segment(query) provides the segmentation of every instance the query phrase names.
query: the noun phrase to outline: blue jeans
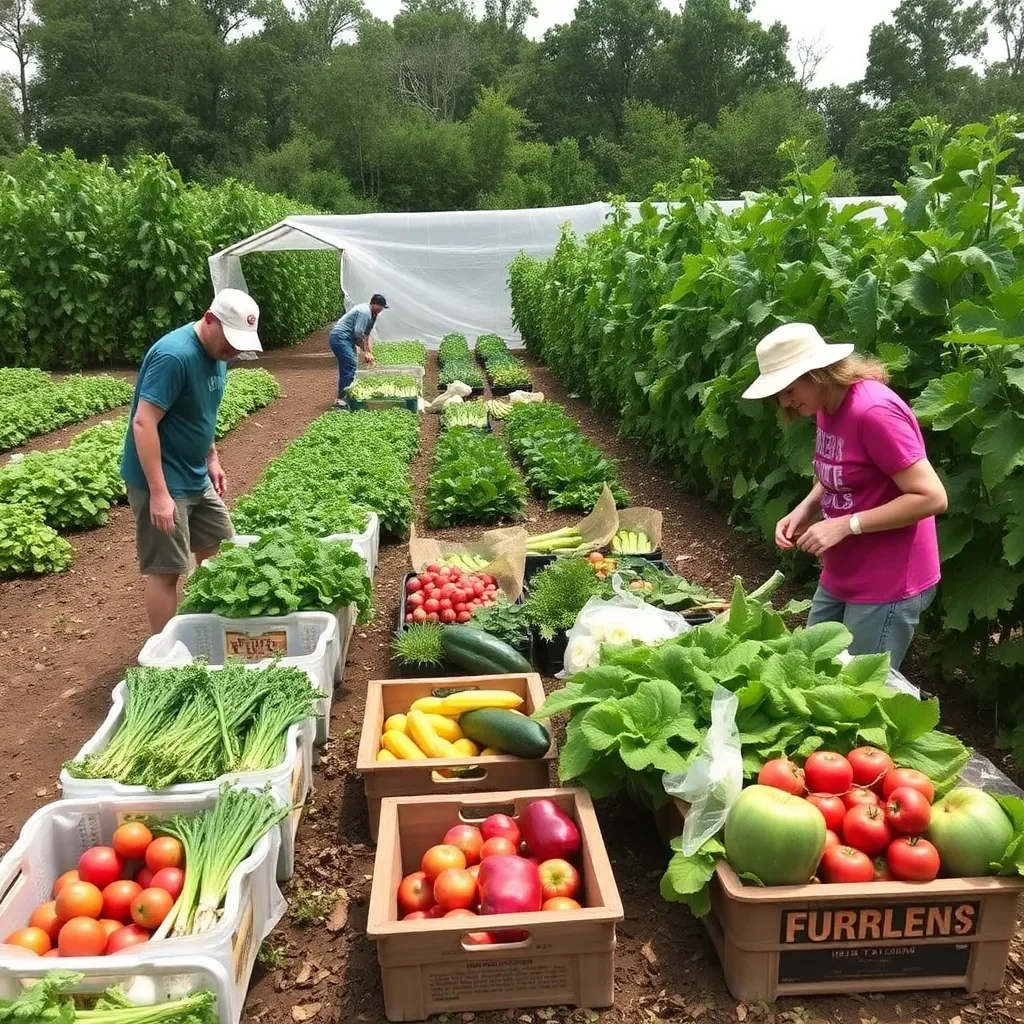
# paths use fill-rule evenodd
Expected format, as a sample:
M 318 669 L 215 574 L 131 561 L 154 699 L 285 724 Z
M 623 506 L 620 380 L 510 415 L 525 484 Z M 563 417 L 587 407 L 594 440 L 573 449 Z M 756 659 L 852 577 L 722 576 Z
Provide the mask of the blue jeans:
M 333 331 L 329 336 L 329 345 L 337 360 L 339 369 L 338 392 L 338 399 L 344 399 L 346 390 L 354 382 L 357 364 L 354 342 Z
M 922 593 L 901 601 L 878 604 L 859 604 L 844 602 L 833 596 L 819 584 L 814 596 L 808 619 L 808 626 L 823 622 L 842 622 L 854 637 L 848 651 L 854 655 L 890 652 L 892 668 L 899 669 L 908 649 L 921 616 L 934 599 L 937 588 L 933 587 Z

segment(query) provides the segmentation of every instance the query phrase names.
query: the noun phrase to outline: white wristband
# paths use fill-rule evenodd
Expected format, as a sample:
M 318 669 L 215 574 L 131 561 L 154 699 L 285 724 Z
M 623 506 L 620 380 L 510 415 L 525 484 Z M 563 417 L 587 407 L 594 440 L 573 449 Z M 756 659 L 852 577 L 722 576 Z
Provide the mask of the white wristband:
M 862 530 L 858 515 L 855 514 L 850 517 L 849 523 L 852 535 L 862 535 Z

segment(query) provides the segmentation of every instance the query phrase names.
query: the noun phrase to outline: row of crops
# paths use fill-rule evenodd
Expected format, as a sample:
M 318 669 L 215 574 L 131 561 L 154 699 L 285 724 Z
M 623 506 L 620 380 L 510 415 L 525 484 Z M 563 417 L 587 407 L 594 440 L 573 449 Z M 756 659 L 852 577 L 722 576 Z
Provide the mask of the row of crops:
M 307 212 L 282 196 L 270 196 L 235 180 L 213 187 L 185 185 L 164 156 L 138 156 L 119 171 L 106 164 L 81 161 L 69 153 L 53 155 L 31 148 L 6 164 L 6 174 L 0 176 L 0 364 L 77 368 L 93 364 L 138 363 L 153 339 L 194 317 L 212 298 L 206 259 L 214 252 L 298 212 Z M 340 304 L 338 259 L 335 253 L 278 253 L 248 255 L 244 265 L 247 284 L 262 308 L 260 331 L 265 346 L 276 346 L 297 340 L 336 317 Z
M 531 352 L 543 359 L 569 388 L 621 420 L 622 430 L 677 467 L 682 483 L 730 505 L 732 522 L 770 537 L 776 521 L 808 491 L 813 430 L 809 423 L 783 430 L 770 403 L 741 402 L 740 394 L 756 375 L 754 344 L 781 321 L 811 321 L 830 339 L 847 339 L 883 359 L 926 429 L 929 454 L 944 480 L 951 501 L 939 527 L 944 579 L 929 625 L 936 659 L 948 673 L 962 673 L 984 701 L 1024 722 L 1024 702 L 1016 682 L 1024 655 L 1024 577 L 1019 566 L 1024 554 L 1024 334 L 1019 320 L 1024 288 L 1021 199 L 999 169 L 1022 124 L 1018 117 L 1001 116 L 953 134 L 932 118 L 916 123 L 917 158 L 901 190 L 906 209 L 872 217 L 867 202 L 838 209 L 827 199 L 836 166 L 808 167 L 799 146 L 782 147 L 793 168 L 781 193 L 752 200 L 732 215 L 709 203 L 712 193 L 706 166 L 697 162 L 666 208 L 645 204 L 636 220 L 621 207 L 603 229 L 581 240 L 566 230 L 552 259 L 543 264 L 520 255 L 509 270 L 515 320 Z M 1024 728 L 1017 728 L 1016 749 L 1024 754 Z

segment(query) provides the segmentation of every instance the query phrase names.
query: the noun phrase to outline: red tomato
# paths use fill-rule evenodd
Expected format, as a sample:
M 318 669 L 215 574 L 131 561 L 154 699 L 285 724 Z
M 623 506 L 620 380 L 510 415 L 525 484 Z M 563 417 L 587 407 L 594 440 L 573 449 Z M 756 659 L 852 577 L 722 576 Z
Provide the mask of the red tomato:
M 142 889 L 151 887 L 154 873 L 150 868 L 143 866 L 138 872 L 135 879 Z
M 407 613 L 405 617 L 405 621 L 408 623 L 412 623 L 414 621 L 412 613 Z
M 444 598 L 439 601 L 439 610 L 441 611 L 452 610 L 453 606 L 451 600 Z
M 856 786 L 872 787 L 883 780 L 885 776 L 894 766 L 891 757 L 883 751 L 874 747 L 867 746 L 854 749 L 846 756 L 853 769 L 853 781 Z
M 112 847 L 125 861 L 140 860 L 144 857 L 146 849 L 153 840 L 153 835 L 147 826 L 141 821 L 131 821 L 125 823 L 115 830 L 112 839 Z
M 54 885 L 53 894 L 56 899 L 64 885 L 71 881 L 79 881 L 79 875 L 77 870 L 70 870 L 59 876 Z
M 433 613 L 428 613 L 426 619 L 428 622 L 432 622 L 436 623 L 440 621 L 440 617 L 438 612 L 431 612 Z
M 847 846 L 841 846 L 826 850 L 822 857 L 818 872 L 822 881 L 828 883 L 870 882 L 874 877 L 874 866 L 872 860 L 864 853 Z
M 470 621 L 472 617 L 471 613 L 465 610 L 458 612 L 456 616 L 456 621 L 459 623 L 464 623 Z
M 904 786 L 892 790 L 884 807 L 886 819 L 893 830 L 906 835 L 916 835 L 921 833 L 929 826 L 931 807 L 925 797 L 919 790 Z
M 124 870 L 124 861 L 112 847 L 98 846 L 86 850 L 82 855 L 78 864 L 79 877 L 81 881 L 91 883 L 101 890 L 122 877 Z
M 840 832 L 847 809 L 839 796 L 831 794 L 824 794 L 812 793 L 806 798 L 808 802 L 817 807 L 824 817 L 826 822 L 826 828 L 835 832 Z
M 843 794 L 841 798 L 844 805 L 848 810 L 860 805 L 875 806 L 880 806 L 880 801 L 878 797 L 872 790 L 857 786 L 855 786 Z
M 39 956 L 43 956 L 53 947 L 49 934 L 41 928 L 32 926 L 18 929 L 9 934 L 5 940 L 5 944 L 17 946 L 28 950 Z
M 429 598 L 424 602 L 423 609 L 429 614 L 438 612 L 440 608 L 440 602 L 434 598 Z
M 174 899 L 165 889 L 152 887 L 140 891 L 131 904 L 131 915 L 133 922 L 143 928 L 152 930 L 158 927 L 173 907 Z
M 430 563 L 425 568 L 425 572 L 429 573 L 438 574 L 441 570 L 441 565 L 434 563 Z
M 479 863 L 477 863 L 472 865 L 467 869 L 472 876 L 475 881 L 478 877 L 480 867 Z
M 883 794 L 886 801 L 894 790 L 906 786 L 919 790 L 926 798 L 930 805 L 934 800 L 934 786 L 929 778 L 923 773 L 915 769 L 901 768 L 895 768 L 885 776 L 883 783 Z
M 427 614 L 421 606 L 420 608 L 416 608 L 412 614 L 414 622 L 421 623 L 427 620 Z
M 135 924 L 132 924 L 121 928 L 108 937 L 105 949 L 107 955 L 115 954 L 136 945 L 149 941 L 151 934 L 148 930 Z
M 424 872 L 418 871 L 405 876 L 399 886 L 397 896 L 399 912 L 404 919 L 414 912 L 421 912 L 425 915 L 428 910 L 435 904 L 431 884 L 427 880 Z
M 442 839 L 442 844 L 456 847 L 462 851 L 467 865 L 472 866 L 478 864 L 480 857 L 480 851 L 484 841 L 481 831 L 474 826 L 467 824 L 461 824 L 450 827 Z
M 109 941 L 110 935 L 126 926 L 121 921 L 110 919 L 103 919 L 101 918 L 99 922 L 105 929 Z
M 558 896 L 547 899 L 540 908 L 544 911 L 572 911 L 582 909 L 580 904 L 574 899 L 562 896 Z
M 107 885 L 102 891 L 103 901 L 102 913 L 105 918 L 127 923 L 131 921 L 131 906 L 134 899 L 144 890 L 136 881 L 120 880 Z
M 181 869 L 168 867 L 160 870 L 153 875 L 150 886 L 166 890 L 176 900 L 182 891 L 184 883 L 184 873 Z
M 406 603 L 408 607 L 415 609 L 423 606 L 423 604 L 425 599 L 422 593 L 416 593 L 409 596 Z
M 519 827 L 513 819 L 503 814 L 494 814 L 486 818 L 480 828 L 481 834 L 485 840 L 497 837 L 509 839 L 517 849 L 523 838 Z
M 56 901 L 52 900 L 37 907 L 31 916 L 29 924 L 34 927 L 47 932 L 52 944 L 56 942 L 63 922 L 56 915 Z
M 518 852 L 518 848 L 516 844 L 509 839 L 501 836 L 494 836 L 483 843 L 480 852 L 480 858 L 481 862 L 487 858 L 493 856 L 517 856 Z
M 863 805 L 848 810 L 843 823 L 843 836 L 848 845 L 872 857 L 882 853 L 892 840 L 892 831 L 887 823 L 884 811 L 880 807 Z
M 580 887 L 579 873 L 573 865 L 562 859 L 555 858 L 543 862 L 538 868 L 541 885 L 542 900 L 546 901 L 559 897 L 573 898 L 578 894 Z
M 885 857 L 880 856 L 873 859 L 874 869 L 874 881 L 878 882 L 894 880 L 893 876 L 888 867 Z
M 440 611 L 440 621 L 449 624 L 457 622 L 457 613 L 450 609 Z
M 448 581 L 447 583 L 443 584 L 440 590 L 440 596 L 442 600 L 446 600 L 450 599 L 452 594 L 456 589 L 455 585 Z
M 451 566 L 451 578 L 454 580 L 460 579 L 463 574 L 462 570 L 457 566 Z
M 446 912 L 443 908 L 436 904 L 434 904 L 426 913 L 427 919 L 438 919 L 444 916 Z
M 62 957 L 87 957 L 103 955 L 107 942 L 106 930 L 100 922 L 90 917 L 74 917 L 63 926 L 59 934 L 58 949 Z
M 428 914 L 423 911 L 414 911 L 401 917 L 401 920 L 405 921 L 416 920 L 421 920 L 428 919 Z
M 72 919 L 81 917 L 98 918 L 103 908 L 103 897 L 100 889 L 91 883 L 79 881 L 65 883 L 55 901 L 55 911 L 58 918 L 65 923 Z
M 469 909 L 465 908 L 454 908 L 447 911 L 442 915 L 446 918 L 469 917 L 474 917 L 478 916 L 476 913 Z
M 895 880 L 923 882 L 934 880 L 937 876 L 940 868 L 940 856 L 933 844 L 923 838 L 902 836 L 891 842 L 886 854 L 887 865 Z
M 185 855 L 183 845 L 174 837 L 161 837 L 154 840 L 147 849 L 145 859 L 146 865 L 151 871 L 156 872 L 165 867 L 183 868 L 185 864 Z
M 457 612 L 461 612 L 466 611 L 467 606 L 464 600 L 460 600 L 453 603 L 453 609 Z
M 841 794 L 849 790 L 853 780 L 853 769 L 848 760 L 840 754 L 828 751 L 817 751 L 808 757 L 804 766 L 805 779 L 808 790 L 817 793 Z
M 758 784 L 782 790 L 795 795 L 802 795 L 805 791 L 804 771 L 785 757 L 768 761 L 762 767 L 758 775 Z
M 440 872 L 433 885 L 434 900 L 447 911 L 458 909 L 467 909 L 473 906 L 477 897 L 477 881 L 467 869 L 450 868 Z
M 42 955 L 44 958 L 51 957 L 60 957 L 59 949 L 53 948 Z
M 421 869 L 424 873 L 428 882 L 432 885 L 442 871 L 451 868 L 464 869 L 466 865 L 466 857 L 460 848 L 445 844 L 439 844 L 430 848 L 424 853 L 421 864 Z
M 422 581 L 419 578 L 413 577 L 406 583 L 406 591 L 410 595 L 421 590 L 423 585 Z
M 834 831 L 826 829 L 825 850 L 842 845 L 838 834 Z

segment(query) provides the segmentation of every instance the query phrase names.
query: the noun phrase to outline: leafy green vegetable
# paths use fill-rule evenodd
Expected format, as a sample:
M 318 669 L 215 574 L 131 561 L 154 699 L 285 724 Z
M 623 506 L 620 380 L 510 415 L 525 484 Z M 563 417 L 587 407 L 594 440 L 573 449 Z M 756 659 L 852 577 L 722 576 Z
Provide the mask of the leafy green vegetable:
M 19 445 L 30 438 L 130 402 L 132 398 L 133 388 L 129 381 L 105 375 L 93 376 L 72 375 L 59 382 L 11 394 L 0 391 L 0 451 Z
M 652 564 L 650 560 L 642 558 L 619 558 L 617 571 L 627 585 L 636 591 L 636 595 L 649 604 L 670 610 L 683 611 L 694 607 L 720 603 L 721 599 L 700 585 L 692 583 L 680 576 L 664 571 Z
M 612 590 L 610 582 L 598 578 L 590 562 L 582 558 L 567 557 L 550 563 L 531 578 L 525 605 L 525 614 L 529 622 L 536 627 L 543 638 L 550 641 L 558 634 L 570 630 L 579 612 L 592 596 L 611 596 Z
M 449 333 L 443 337 L 438 349 L 438 361 L 442 365 L 452 362 L 472 362 L 472 357 L 466 335 L 459 333 Z
M 444 663 L 444 652 L 441 636 L 441 626 L 432 623 L 414 623 L 406 626 L 397 632 L 392 643 L 392 650 L 395 658 L 400 665 L 421 668 L 440 666 Z
M 509 460 L 501 441 L 493 435 L 469 427 L 455 427 L 442 434 L 438 441 L 433 465 L 427 488 L 427 506 L 431 525 L 438 526 L 469 522 L 493 522 L 503 519 L 520 519 L 526 502 L 526 490 L 518 473 Z
M 311 500 L 304 491 L 291 488 L 287 489 L 265 487 L 259 488 L 240 498 L 232 510 L 231 515 L 236 531 L 242 534 L 261 534 L 269 529 L 288 527 L 318 537 L 324 537 L 336 534 L 361 534 L 367 527 L 369 511 L 366 506 L 354 503 L 346 495 L 338 494 Z
M 244 548 L 225 543 L 216 557 L 199 566 L 187 581 L 180 611 L 216 614 L 232 618 L 241 618 L 285 615 L 296 611 L 323 610 L 334 612 L 350 604 L 357 606 L 359 623 L 368 622 L 372 615 L 372 592 L 364 561 L 347 540 L 326 542 L 306 534 L 278 529 L 265 532 L 256 543 Z
M 531 627 L 525 605 L 511 602 L 502 595 L 495 603 L 489 606 L 476 608 L 472 614 L 471 625 L 516 648 L 523 648 L 530 640 Z
M 446 428 L 461 426 L 482 429 L 486 428 L 488 421 L 488 413 L 487 404 L 482 401 L 474 401 L 472 402 L 451 402 L 444 407 L 442 414 L 442 425 Z
M 488 364 L 487 375 L 492 385 L 498 387 L 510 387 L 528 389 L 532 387 L 532 379 L 528 368 L 519 360 L 513 359 L 507 362 Z
M 316 715 L 316 702 L 326 696 L 314 687 L 304 670 L 274 665 L 264 669 L 247 668 L 235 662 L 215 671 L 200 663 L 176 668 L 134 668 L 127 670 L 125 710 L 121 722 L 106 747 L 64 767 L 75 778 L 103 779 L 160 790 L 174 784 L 209 781 L 228 773 L 262 771 L 278 766 L 284 760 L 287 731 L 292 725 Z
M 254 411 L 269 404 L 280 396 L 280 388 L 275 376 L 263 369 L 233 369 L 227 373 L 224 392 L 218 412 L 216 435 L 218 439 L 224 436 Z
M 40 510 L 31 506 L 16 504 L 0 504 L 0 577 L 28 574 L 38 575 L 63 571 L 71 564 L 74 551 L 71 545 L 46 524 Z
M 920 701 L 887 687 L 888 656 L 864 656 L 841 666 L 835 656 L 849 646 L 851 636 L 842 624 L 824 623 L 790 633 L 780 615 L 753 595 L 746 597 L 737 579 L 729 614 L 653 647 L 637 643 L 602 647 L 600 667 L 575 674 L 562 690 L 553 692 L 536 715 L 540 720 L 568 710 L 571 717 L 559 764 L 560 780 L 596 780 L 602 795 L 622 788 L 629 777 L 636 793 L 653 808 L 665 802 L 662 773 L 686 771 L 696 754 L 710 724 L 712 694 L 719 684 L 736 693 L 740 702 L 737 717 L 745 776 L 753 778 L 767 760 L 785 755 L 801 760 L 820 747 L 846 752 L 866 742 L 890 751 L 898 764 L 923 770 L 932 779 L 940 796 L 953 786 L 970 753 L 958 739 L 935 730 L 938 719 L 938 701 Z
M 681 851 L 681 839 L 677 837 L 670 841 L 670 847 L 674 852 L 660 884 L 661 898 L 671 902 L 681 902 L 687 905 L 696 918 L 706 916 L 711 910 L 709 888 L 718 860 L 725 855 L 725 847 L 716 838 L 708 839 L 694 855 L 686 856 Z
M 19 394 L 23 394 L 44 387 L 51 386 L 53 382 L 50 376 L 39 368 L 4 367 L 0 369 L 0 396 L 8 397 Z
M 527 482 L 547 503 L 550 509 L 571 509 L 591 511 L 607 482 L 620 508 L 628 503 L 628 495 L 619 482 L 616 464 L 604 456 L 594 444 L 582 436 L 576 423 L 556 403 L 521 403 L 513 406 L 505 421 L 505 430 L 511 450 L 524 467 Z
M 500 362 L 511 357 L 507 346 L 500 336 L 493 334 L 483 334 L 478 337 L 475 346 L 475 354 L 481 358 L 488 365 L 495 361 Z
M 398 374 L 372 374 L 358 379 L 348 388 L 347 393 L 350 398 L 362 402 L 385 399 L 403 399 L 416 398 L 419 394 L 419 385 L 414 377 Z
M 83 997 L 75 995 L 75 989 L 85 978 L 84 974 L 60 970 L 49 972 L 34 984 L 22 990 L 14 1001 L 0 999 L 0 1022 L 18 1022 L 22 1024 L 217 1024 L 220 1018 L 215 1007 L 215 994 L 209 990 L 199 990 L 179 999 L 171 999 L 156 1005 L 136 1005 L 128 999 L 121 985 L 113 986 L 94 999 L 92 1008 L 82 1008 Z
M 426 367 L 427 353 L 426 347 L 422 342 L 413 340 L 402 340 L 398 341 L 377 342 L 373 347 L 375 362 L 381 366 L 417 366 Z
M 485 379 L 482 372 L 475 362 L 469 359 L 462 361 L 453 360 L 445 363 L 439 370 L 438 379 L 438 384 L 443 390 L 458 380 L 471 388 L 484 388 Z

